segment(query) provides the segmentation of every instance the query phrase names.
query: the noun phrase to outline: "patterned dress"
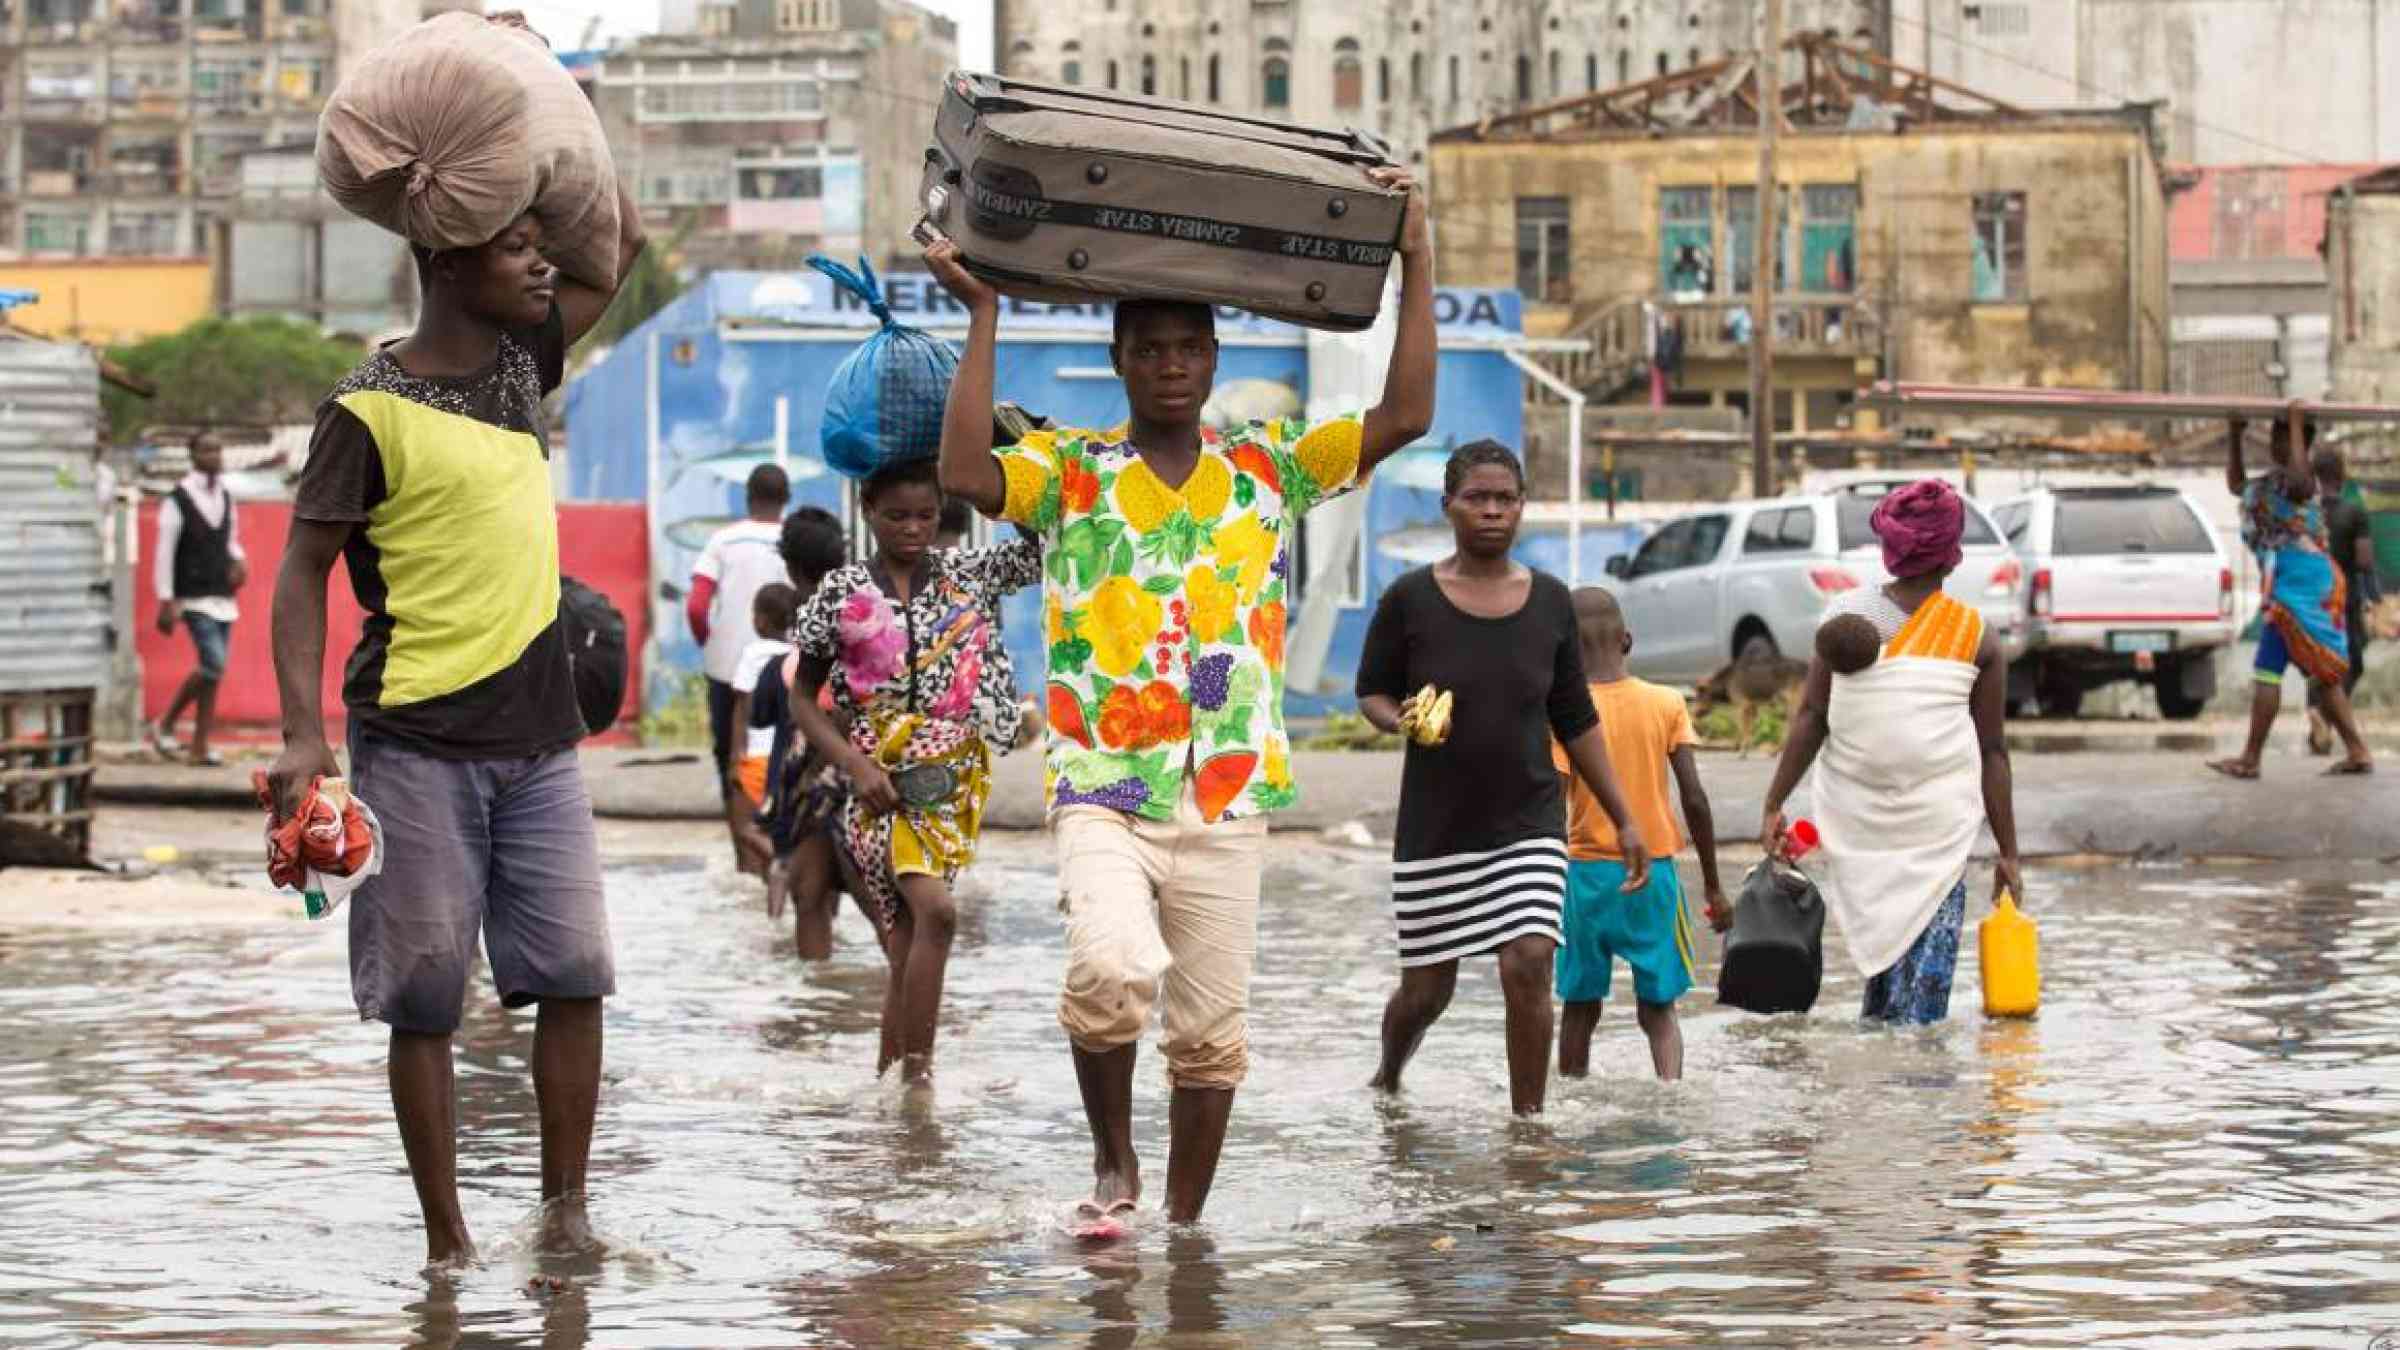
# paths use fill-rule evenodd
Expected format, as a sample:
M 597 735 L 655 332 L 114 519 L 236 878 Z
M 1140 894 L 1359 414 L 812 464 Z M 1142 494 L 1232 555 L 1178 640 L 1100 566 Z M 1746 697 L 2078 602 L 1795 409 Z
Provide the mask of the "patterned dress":
M 2345 579 L 2330 556 L 2321 500 L 2312 492 L 2295 498 L 2286 492 L 2282 474 L 2271 472 L 2250 480 L 2241 497 L 2243 538 L 2264 564 L 2262 616 L 2281 638 L 2289 658 L 2316 685 L 2345 684 L 2349 662 Z
M 873 814 L 854 795 L 843 807 L 838 835 L 887 924 L 899 913 L 898 877 L 921 873 L 951 882 L 973 858 L 989 784 L 989 737 L 1005 753 L 1015 741 L 1021 716 L 995 615 L 1002 595 L 1040 580 L 1038 551 L 1015 543 L 929 554 L 920 562 L 903 605 L 880 568 L 856 563 L 829 574 L 797 617 L 794 643 L 804 659 L 827 669 L 835 708 L 849 715 L 851 745 L 897 776 L 914 768 L 950 789 L 937 800 L 907 801 L 893 814 Z

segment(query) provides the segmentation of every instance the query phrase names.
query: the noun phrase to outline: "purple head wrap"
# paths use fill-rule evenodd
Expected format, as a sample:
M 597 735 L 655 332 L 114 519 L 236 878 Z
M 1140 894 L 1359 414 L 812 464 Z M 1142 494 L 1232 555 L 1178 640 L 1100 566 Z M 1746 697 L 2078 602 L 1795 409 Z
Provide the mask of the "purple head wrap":
M 1897 580 L 1956 567 L 1963 559 L 1964 504 L 1958 494 L 1945 482 L 1928 478 L 1892 492 L 1877 505 L 1870 518 L 1870 526 L 1881 541 L 1884 567 Z

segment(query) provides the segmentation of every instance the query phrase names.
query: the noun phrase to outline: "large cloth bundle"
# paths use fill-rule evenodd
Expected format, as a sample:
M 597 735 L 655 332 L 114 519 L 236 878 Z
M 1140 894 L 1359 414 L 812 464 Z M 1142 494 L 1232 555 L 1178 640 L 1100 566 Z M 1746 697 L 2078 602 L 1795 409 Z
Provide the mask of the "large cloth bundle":
M 838 365 L 829 383 L 821 418 L 821 451 L 829 468 L 857 480 L 891 464 L 938 455 L 947 396 L 959 359 L 947 342 L 895 321 L 870 266 L 862 256 L 858 273 L 817 254 L 808 263 L 865 302 L 883 325 Z
M 344 77 L 322 113 L 317 144 L 318 172 L 329 194 L 344 208 L 425 248 L 469 247 L 489 241 L 530 208 L 542 225 L 545 254 L 570 277 L 603 290 L 615 287 L 620 222 L 615 170 L 604 132 L 589 100 L 537 34 L 460 11 L 432 18 L 368 55 Z
M 1383 143 L 1364 131 L 1333 132 L 1239 116 L 1174 101 L 954 72 L 947 80 L 920 190 L 928 228 L 955 241 L 969 270 L 1007 294 L 1033 299 L 1152 298 L 1229 305 L 1316 328 L 1353 332 L 1372 325 L 1399 240 L 1406 197 L 1373 182 L 1367 171 L 1393 164 Z

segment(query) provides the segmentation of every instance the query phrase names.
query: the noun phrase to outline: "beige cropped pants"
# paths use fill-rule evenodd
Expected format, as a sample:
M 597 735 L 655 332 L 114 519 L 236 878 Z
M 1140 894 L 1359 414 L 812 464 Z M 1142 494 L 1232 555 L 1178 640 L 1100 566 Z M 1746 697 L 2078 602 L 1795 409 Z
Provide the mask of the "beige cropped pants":
M 1179 1088 L 1234 1088 L 1247 1070 L 1247 998 L 1255 955 L 1260 878 L 1267 828 L 1263 817 L 1207 824 L 1186 783 L 1174 822 L 1154 822 L 1100 807 L 1079 804 L 1060 809 L 1051 820 L 1058 853 L 1068 953 L 1058 1018 L 1076 1048 L 1101 1053 L 1138 1040 L 1154 1003 L 1161 1005 L 1162 1042 L 1170 1083 Z

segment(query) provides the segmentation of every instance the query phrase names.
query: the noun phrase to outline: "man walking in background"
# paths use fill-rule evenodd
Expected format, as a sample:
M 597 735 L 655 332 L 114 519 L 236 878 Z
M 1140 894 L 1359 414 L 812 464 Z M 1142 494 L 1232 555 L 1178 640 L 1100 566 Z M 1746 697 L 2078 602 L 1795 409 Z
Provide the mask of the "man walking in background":
M 752 607 L 757 592 L 767 584 L 785 582 L 786 574 L 780 548 L 782 518 L 791 496 L 788 474 L 779 465 L 761 464 L 752 471 L 746 483 L 746 518 L 718 529 L 693 565 L 686 612 L 692 635 L 702 647 L 714 768 L 740 871 L 755 871 L 742 846 L 746 811 L 733 776 L 739 731 L 733 724 L 737 669 L 743 649 L 752 640 Z
M 197 662 L 160 719 L 149 727 L 148 741 L 164 754 L 175 754 L 172 728 L 186 706 L 194 709 L 191 762 L 203 765 L 222 764 L 222 757 L 211 748 L 217 693 L 226 669 L 231 627 L 239 616 L 235 595 L 247 579 L 246 557 L 237 536 L 235 506 L 222 480 L 224 448 L 215 434 L 203 430 L 190 440 L 191 469 L 159 509 L 153 580 L 160 601 L 156 623 L 161 635 L 172 636 L 179 618 L 191 635 Z

